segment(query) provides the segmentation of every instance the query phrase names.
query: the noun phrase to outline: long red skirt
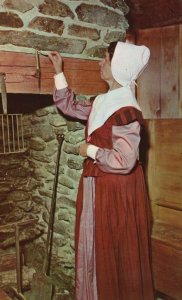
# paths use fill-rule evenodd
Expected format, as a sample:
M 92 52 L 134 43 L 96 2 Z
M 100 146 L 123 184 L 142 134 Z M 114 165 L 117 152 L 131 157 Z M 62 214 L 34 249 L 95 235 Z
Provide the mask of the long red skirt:
M 139 165 L 132 173 L 125 175 L 105 174 L 107 175 L 94 178 L 94 193 L 91 191 L 94 198 L 93 213 L 93 246 L 92 251 L 94 251 L 93 257 L 93 269 L 96 265 L 96 278 L 97 296 L 89 296 L 87 297 L 77 296 L 77 300 L 154 300 L 150 261 L 150 212 L 148 199 L 142 169 Z M 76 230 L 76 280 L 77 280 L 79 265 L 78 259 L 80 230 L 80 226 L 84 201 L 87 202 L 86 192 L 89 198 L 90 189 L 84 192 L 83 178 L 81 178 L 78 194 L 77 203 Z M 95 293 L 91 294 L 87 295 L 95 295 Z

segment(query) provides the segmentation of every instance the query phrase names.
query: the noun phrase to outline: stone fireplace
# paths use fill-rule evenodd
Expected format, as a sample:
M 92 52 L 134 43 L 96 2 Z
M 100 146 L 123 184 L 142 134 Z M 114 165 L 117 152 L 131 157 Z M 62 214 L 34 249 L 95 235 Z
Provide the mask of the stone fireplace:
M 58 145 L 56 134 L 64 132 L 65 138 L 62 148 L 60 163 L 60 170 L 57 194 L 57 200 L 54 229 L 54 242 L 52 262 L 52 273 L 59 288 L 70 291 L 73 285 L 74 273 L 74 231 L 75 199 L 78 182 L 82 167 L 82 160 L 77 151 L 77 146 L 84 138 L 84 125 L 73 121 L 64 119 L 57 111 L 53 104 L 45 107 L 37 109 L 33 112 L 23 114 L 24 134 L 26 148 L 24 152 L 11 154 L 1 155 L 0 166 L 0 219 L 1 223 L 0 228 L 1 258 L 2 262 L 1 271 L 1 284 L 16 284 L 16 274 L 13 256 L 15 241 L 15 232 L 14 228 L 6 226 L 18 223 L 20 226 L 20 244 L 23 257 L 22 269 L 23 271 L 22 276 L 24 288 L 29 288 L 33 271 L 42 267 L 45 250 L 45 243 L 53 185 Z M 37 106 L 36 99 L 37 95 L 29 95 L 27 100 L 32 101 L 35 109 Z M 17 95 L 11 95 L 14 99 L 15 104 Z M 32 222 L 26 223 L 27 219 Z M 19 98 L 19 106 L 21 106 Z
M 84 141 L 84 134 L 85 124 L 63 117 L 53 104 L 51 92 L 47 93 L 25 93 L 21 90 L 10 93 L 7 87 L 8 97 L 8 114 L 23 114 L 23 126 L 25 145 L 25 150 L 18 153 L 6 154 L 0 154 L 0 286 L 17 286 L 15 244 L 15 225 L 19 225 L 19 237 L 21 257 L 21 267 L 22 273 L 21 277 L 23 294 L 29 299 L 31 283 L 33 274 L 42 268 L 52 194 L 58 145 L 57 134 L 64 133 L 64 141 L 62 147 L 58 182 L 51 266 L 51 276 L 56 287 L 57 299 L 74 299 L 74 226 L 77 188 L 82 170 L 83 159 L 78 155 L 78 145 Z M 102 57 L 106 47 L 112 40 L 123 40 L 128 25 L 125 16 L 129 9 L 123 1 L 109 1 L 105 0 L 97 1 L 64 1 L 34 0 L 30 2 L 25 0 L 0 0 L 0 51 L 31 53 L 36 49 L 44 52 L 54 50 L 59 51 L 65 56 L 75 59 L 79 58 L 97 60 Z M 76 96 L 79 102 L 93 94 L 85 94 L 81 92 Z M 1 66 L 0 72 L 4 72 Z

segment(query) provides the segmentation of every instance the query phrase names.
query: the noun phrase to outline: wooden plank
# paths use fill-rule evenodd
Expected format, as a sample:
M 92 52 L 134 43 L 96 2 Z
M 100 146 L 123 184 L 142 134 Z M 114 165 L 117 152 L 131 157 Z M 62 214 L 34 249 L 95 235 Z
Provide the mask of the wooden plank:
M 158 214 L 158 220 L 160 220 L 160 222 L 165 222 L 166 224 L 170 224 L 172 226 L 177 227 L 181 229 L 182 229 L 182 211 L 178 209 L 179 210 L 172 208 L 174 207 L 169 208 L 159 205 Z M 179 204 L 178 205 L 179 207 Z
M 165 244 L 159 240 L 155 239 L 152 239 L 152 259 L 154 279 L 154 283 L 155 289 L 178 300 L 182 299 L 182 262 L 182 251 L 175 249 L 172 245 L 170 246 Z
M 147 162 L 147 181 L 153 214 L 152 249 L 152 259 L 154 283 L 155 289 L 173 298 L 178 300 L 182 299 L 182 230 L 182 202 L 181 204 L 182 195 L 182 119 L 175 119 L 165 120 L 160 119 L 158 120 L 151 120 L 147 121 L 149 138 L 149 150 Z
M 182 119 L 177 119 L 175 120 L 156 120 L 155 125 L 155 162 L 153 162 L 155 166 L 155 172 L 154 185 L 156 186 L 155 193 L 155 199 L 152 200 L 159 202 L 162 198 L 163 203 L 167 202 L 171 203 L 180 209 L 182 206 L 181 198 L 182 200 L 182 136 Z
M 149 194 L 150 199 L 152 203 L 151 207 L 152 207 L 153 216 L 154 220 L 160 220 L 175 227 L 182 228 L 182 201 L 181 203 L 182 195 L 182 119 L 160 120 L 151 120 L 147 122 L 148 124 L 149 145 L 146 149 L 148 156 L 146 162 L 147 165 L 146 170 L 146 176 Z
M 178 52 L 179 56 L 179 117 L 182 118 L 182 54 L 181 56 L 182 50 L 182 25 L 180 25 L 179 28 L 179 54 Z
M 144 160 L 145 164 L 144 171 L 145 169 L 146 178 L 153 217 L 154 220 L 160 220 L 168 224 L 170 224 L 176 227 L 182 228 L 182 152 L 182 119 L 160 120 L 148 120 L 146 123 L 146 136 L 144 136 L 145 145 L 143 151 L 147 157 Z
M 160 77 L 161 63 L 160 59 L 161 55 L 161 28 L 154 29 L 139 30 L 137 33 L 137 44 L 140 45 L 144 44 L 144 45 L 148 46 L 151 52 L 149 63 L 146 69 L 137 81 L 138 86 L 137 91 L 137 98 L 140 105 L 142 109 L 144 117 L 148 119 L 160 118 L 161 110 L 160 99 L 161 79 Z
M 48 57 L 40 56 L 41 82 L 41 86 L 39 91 L 38 79 L 35 76 L 36 69 L 35 58 L 34 54 L 29 54 L 13 52 L 0 51 L 0 72 L 6 73 L 7 93 L 13 93 L 52 94 L 54 83 L 53 79 L 54 73 L 53 67 Z M 73 90 L 76 94 L 95 95 L 105 92 L 107 90 L 107 86 L 105 82 L 100 78 L 100 70 L 98 62 L 99 61 L 82 59 L 70 58 L 64 58 L 64 72 L 68 79 L 68 83 Z
M 170 224 L 165 223 L 160 221 L 155 220 L 152 230 L 152 239 L 159 240 L 164 244 L 166 245 L 182 251 L 182 233 L 181 228 L 175 227 Z M 170 261 L 169 262 L 170 264 Z
M 179 53 L 178 55 L 179 47 L 179 26 L 169 26 L 161 29 L 161 118 L 179 118 L 179 94 L 178 90 L 179 82 Z
M 154 119 L 161 118 L 180 118 L 182 115 L 182 77 L 181 73 L 182 67 L 181 48 L 182 50 L 182 28 L 178 25 L 161 28 L 139 30 L 137 33 L 137 44 L 145 44 L 151 49 L 151 55 L 148 67 L 141 76 L 138 81 L 138 100 L 143 110 L 144 116 L 146 118 L 150 118 Z

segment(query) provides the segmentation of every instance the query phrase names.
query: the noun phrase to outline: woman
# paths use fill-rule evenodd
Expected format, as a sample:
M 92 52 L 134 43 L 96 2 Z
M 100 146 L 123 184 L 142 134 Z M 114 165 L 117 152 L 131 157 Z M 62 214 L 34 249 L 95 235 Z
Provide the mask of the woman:
M 142 117 L 141 110 L 131 90 L 130 86 L 137 78 L 147 64 L 150 54 L 149 49 L 144 46 L 137 46 L 121 42 L 113 42 L 109 46 L 104 59 L 100 62 L 101 78 L 108 83 L 109 89 L 107 93 L 97 96 L 92 105 L 89 101 L 81 102 L 76 102 L 73 93 L 69 88 L 62 70 L 62 57 L 56 52 L 49 53 L 49 57 L 55 69 L 55 84 L 54 101 L 58 108 L 65 114 L 81 120 L 87 120 L 86 133 L 86 143 L 80 145 L 79 152 L 81 156 L 86 157 L 82 176 L 80 181 L 77 199 L 76 226 L 75 235 L 76 270 L 76 300 L 153 300 L 153 292 L 149 254 L 150 223 L 149 214 L 149 206 L 142 169 L 137 159 L 140 139 L 140 131 L 142 124 Z

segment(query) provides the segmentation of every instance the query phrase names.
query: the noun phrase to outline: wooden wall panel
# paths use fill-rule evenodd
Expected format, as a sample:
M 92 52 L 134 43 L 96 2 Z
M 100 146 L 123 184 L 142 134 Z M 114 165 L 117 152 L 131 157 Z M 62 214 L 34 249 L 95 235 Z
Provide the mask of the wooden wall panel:
M 182 296 L 182 218 L 182 119 L 159 119 L 157 120 L 147 120 L 148 141 L 146 149 L 147 154 L 146 165 L 146 175 L 153 216 L 152 247 L 154 278 L 155 288 L 161 292 L 175 299 L 180 300 Z
M 151 51 L 151 55 L 148 67 L 141 76 L 138 81 L 138 100 L 143 110 L 144 116 L 146 118 L 156 119 L 161 118 L 180 118 L 182 114 L 181 103 L 181 98 L 180 94 L 182 82 L 180 72 L 181 64 L 181 37 L 180 24 L 175 26 L 170 26 L 162 28 L 139 30 L 137 34 L 137 44 L 144 44 L 149 47 Z
M 171 26 L 169 27 L 165 27 L 161 29 L 161 118 L 174 118 L 179 116 L 179 80 L 178 82 L 179 76 L 179 53 L 178 55 L 179 47 L 179 26 Z
M 35 56 L 30 54 L 11 52 L 0 51 L 0 72 L 6 73 L 7 93 L 13 93 L 52 94 L 54 83 L 53 79 L 54 71 L 51 63 L 48 57 L 40 56 L 41 83 L 39 88 L 39 80 L 35 76 L 36 71 Z M 94 60 L 79 59 L 73 58 L 64 58 L 64 71 L 67 78 L 70 86 L 76 94 L 94 95 L 105 92 L 107 90 L 107 86 L 105 82 L 100 78 L 100 73 L 99 62 Z
M 182 25 L 180 25 L 179 28 L 179 115 L 181 119 L 182 117 Z
M 139 31 L 137 37 L 137 44 L 144 45 L 148 46 L 151 52 L 151 56 L 148 65 L 146 69 L 137 81 L 138 88 L 137 89 L 137 98 L 139 103 L 141 107 L 145 118 L 159 118 L 161 109 L 160 104 L 160 94 L 161 80 L 161 76 L 160 72 L 161 68 L 160 64 L 161 64 L 160 54 L 161 50 L 161 28 L 153 29 L 143 30 Z
M 148 121 L 149 139 L 150 139 L 148 163 L 147 168 L 147 174 L 149 190 L 150 197 L 153 202 L 166 207 L 171 206 L 175 209 L 182 210 L 182 119 L 177 119 L 175 120 L 152 120 Z M 181 224 L 182 226 L 182 220 L 180 220 Z
M 160 201 L 161 198 L 163 202 L 166 201 L 172 203 L 177 207 L 182 208 L 182 153 L 182 120 L 162 120 L 159 122 L 155 122 L 155 164 L 156 168 L 155 173 L 155 178 L 157 187 L 156 196 L 156 200 Z
M 154 240 L 158 240 L 162 242 L 162 243 L 175 249 L 180 250 L 182 249 L 182 232 L 180 227 L 175 227 L 163 222 L 158 221 L 156 220 L 154 224 L 153 229 L 152 236 Z M 182 257 L 182 253 L 181 251 L 181 255 Z M 182 277 L 182 273 L 181 271 L 181 275 Z M 170 262 L 171 261 L 167 262 L 170 263 Z M 181 269 L 182 271 L 182 268 Z
M 164 222 L 165 224 L 169 224 L 175 228 L 181 228 L 182 230 L 182 210 L 178 208 L 176 209 L 173 208 L 173 202 L 170 208 L 164 207 L 168 204 L 164 203 L 164 206 L 158 205 L 158 219 L 156 219 L 161 221 L 159 222 Z M 170 207 L 171 202 L 170 204 L 169 202 L 169 206 Z M 182 248 L 182 245 L 181 246 Z
M 157 239 L 153 239 L 152 245 L 153 255 L 153 264 L 154 282 L 155 288 L 160 291 L 169 296 L 173 299 L 179 300 L 182 299 L 182 271 L 181 273 L 182 265 L 182 254 L 181 250 L 176 249 L 168 245 L 162 243 L 158 240 Z

